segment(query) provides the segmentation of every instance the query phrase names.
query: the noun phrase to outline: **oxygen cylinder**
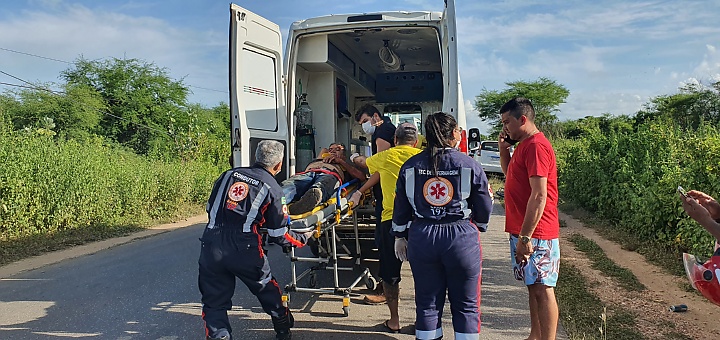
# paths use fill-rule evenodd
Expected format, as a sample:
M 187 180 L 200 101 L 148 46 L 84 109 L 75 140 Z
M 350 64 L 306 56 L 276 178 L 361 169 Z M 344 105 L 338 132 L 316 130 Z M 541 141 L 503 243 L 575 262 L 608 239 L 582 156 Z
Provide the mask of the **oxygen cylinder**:
M 313 159 L 314 131 L 312 124 L 313 118 L 313 112 L 306 99 L 307 93 L 302 93 L 300 100 L 300 104 L 296 109 L 294 113 L 296 124 L 296 171 L 302 171 Z

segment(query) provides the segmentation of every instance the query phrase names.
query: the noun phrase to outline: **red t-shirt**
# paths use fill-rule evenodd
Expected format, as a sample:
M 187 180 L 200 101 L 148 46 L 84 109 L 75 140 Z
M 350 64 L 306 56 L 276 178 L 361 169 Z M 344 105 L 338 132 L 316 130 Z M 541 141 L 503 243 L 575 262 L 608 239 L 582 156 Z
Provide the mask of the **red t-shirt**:
M 521 230 L 531 192 L 530 176 L 547 177 L 547 195 L 546 204 L 541 218 L 531 238 L 547 240 L 559 238 L 558 198 L 557 169 L 555 153 L 548 139 L 541 133 L 536 133 L 521 142 L 516 148 L 510 160 L 507 171 L 504 190 L 506 215 L 505 231 L 512 234 L 519 234 Z

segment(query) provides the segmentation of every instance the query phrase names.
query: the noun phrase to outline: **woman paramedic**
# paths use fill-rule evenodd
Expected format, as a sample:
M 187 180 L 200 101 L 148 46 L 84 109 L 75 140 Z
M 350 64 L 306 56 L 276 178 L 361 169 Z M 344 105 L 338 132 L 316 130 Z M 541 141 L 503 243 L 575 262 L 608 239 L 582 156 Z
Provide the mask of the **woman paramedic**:
M 492 202 L 485 173 L 476 161 L 455 149 L 461 139 L 460 129 L 452 116 L 441 111 L 428 116 L 424 125 L 428 146 L 423 152 L 408 159 L 401 169 L 398 177 L 393 219 L 393 230 L 396 256 L 401 260 L 410 262 L 415 286 L 416 316 L 416 339 L 438 339 L 443 336 L 442 323 L 442 314 L 446 293 L 450 302 L 455 339 L 478 339 L 480 328 L 481 247 L 478 232 L 486 230 L 492 207 Z

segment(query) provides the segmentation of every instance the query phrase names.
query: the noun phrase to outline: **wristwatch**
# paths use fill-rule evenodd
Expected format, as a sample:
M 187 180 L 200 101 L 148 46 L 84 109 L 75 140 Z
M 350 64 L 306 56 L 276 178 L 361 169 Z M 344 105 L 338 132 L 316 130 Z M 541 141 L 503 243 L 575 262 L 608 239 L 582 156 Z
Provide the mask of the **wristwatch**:
M 524 244 L 530 243 L 531 239 L 530 237 L 522 235 L 519 236 L 520 241 Z

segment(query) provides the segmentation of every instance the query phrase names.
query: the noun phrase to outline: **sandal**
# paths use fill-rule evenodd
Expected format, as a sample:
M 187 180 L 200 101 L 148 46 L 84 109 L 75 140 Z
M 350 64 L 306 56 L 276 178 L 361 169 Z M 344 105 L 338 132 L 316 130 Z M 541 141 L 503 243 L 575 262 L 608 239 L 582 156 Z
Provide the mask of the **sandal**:
M 389 320 L 385 320 L 382 325 L 383 325 L 386 331 L 390 333 L 399 333 L 401 329 L 402 328 L 395 329 L 391 328 L 388 324 Z

